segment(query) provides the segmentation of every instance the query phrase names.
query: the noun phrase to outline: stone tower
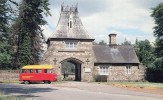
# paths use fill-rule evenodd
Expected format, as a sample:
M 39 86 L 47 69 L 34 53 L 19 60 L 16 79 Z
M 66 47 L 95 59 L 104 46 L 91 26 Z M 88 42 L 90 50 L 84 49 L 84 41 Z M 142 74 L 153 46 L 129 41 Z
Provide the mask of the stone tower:
M 58 80 L 62 79 L 63 76 L 61 72 L 63 62 L 70 62 L 74 64 L 75 66 L 75 80 L 80 81 L 89 81 L 93 80 L 94 60 L 93 45 L 92 43 L 94 40 L 88 33 L 85 29 L 80 18 L 79 18 L 77 6 L 70 6 L 72 7 L 61 5 L 61 11 L 60 16 L 55 32 L 49 37 L 47 42 L 48 46 L 48 48 L 44 55 L 43 59 L 41 63 L 44 64 L 49 64 L 53 65 L 55 70 L 58 75 Z

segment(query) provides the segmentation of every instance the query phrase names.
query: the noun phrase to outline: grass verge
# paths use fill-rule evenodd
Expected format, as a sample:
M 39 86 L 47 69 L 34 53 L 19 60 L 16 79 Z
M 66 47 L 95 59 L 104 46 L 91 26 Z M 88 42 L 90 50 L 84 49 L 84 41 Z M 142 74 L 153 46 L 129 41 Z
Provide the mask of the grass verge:
M 24 97 L 20 97 L 11 95 L 4 95 L 1 91 L 0 94 L 0 100 L 25 100 L 25 98 Z
M 134 88 L 156 88 L 163 89 L 163 83 L 158 83 L 144 82 L 105 82 L 101 84 L 103 84 L 104 84 L 116 86 L 123 87 L 128 87 L 131 88 L 129 87 Z M 98 83 L 100 84 L 102 83 Z
M 16 80 L 2 80 L 4 81 L 0 81 L 0 83 L 22 83 L 20 81 Z
M 8 96 L 0 95 L 0 100 L 25 100 L 25 98 L 18 97 L 14 96 Z

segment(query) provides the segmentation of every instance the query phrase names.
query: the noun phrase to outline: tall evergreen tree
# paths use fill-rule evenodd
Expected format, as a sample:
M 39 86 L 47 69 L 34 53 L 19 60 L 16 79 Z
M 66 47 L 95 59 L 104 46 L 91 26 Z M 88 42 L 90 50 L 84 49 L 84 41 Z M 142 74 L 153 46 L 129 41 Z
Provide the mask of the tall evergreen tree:
M 154 62 L 154 66 L 157 68 L 162 69 L 163 72 L 163 3 L 160 3 L 158 6 L 152 9 L 153 11 L 151 15 L 154 19 L 155 21 L 156 26 L 154 28 L 154 36 L 156 37 L 155 44 L 155 53 L 157 57 L 157 58 Z
M 154 28 L 154 35 L 156 38 L 155 48 L 155 52 L 158 58 L 159 57 L 163 57 L 163 3 L 160 3 L 158 6 L 152 9 L 153 11 L 153 12 L 151 16 L 154 18 L 156 26 Z
M 11 46 L 9 42 L 10 40 L 9 28 L 10 24 L 9 22 L 10 22 L 12 18 L 11 13 L 12 10 L 10 6 L 11 1 L 12 3 L 16 3 L 10 0 L 0 0 L 0 68 L 6 69 L 5 68 L 11 67 L 12 56 L 10 55 L 12 54 L 11 51 Z
M 41 26 L 46 24 L 46 22 L 43 15 L 44 13 L 47 17 L 47 15 L 50 15 L 48 5 L 49 5 L 48 0 L 22 0 L 22 1 L 19 6 L 19 14 L 16 22 L 15 23 L 14 27 L 12 27 L 16 30 L 12 33 L 16 33 L 18 37 L 17 45 L 18 45 L 17 49 L 17 53 L 16 58 L 15 57 L 17 63 L 15 64 L 19 67 L 28 64 L 36 64 L 39 62 L 40 54 L 42 51 L 42 44 L 44 37 L 42 31 Z

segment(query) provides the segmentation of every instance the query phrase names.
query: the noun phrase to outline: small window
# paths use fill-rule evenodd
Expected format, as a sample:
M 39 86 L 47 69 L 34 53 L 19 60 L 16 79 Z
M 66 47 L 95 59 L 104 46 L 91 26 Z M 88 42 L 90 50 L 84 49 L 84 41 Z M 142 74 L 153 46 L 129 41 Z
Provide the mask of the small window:
M 37 73 L 36 70 L 37 69 L 33 69 L 32 68 L 31 73 Z
M 126 74 L 131 74 L 131 65 L 126 65 Z
M 53 73 L 53 70 L 51 69 L 45 69 L 44 72 L 47 73 Z
M 37 73 L 42 73 L 42 71 L 43 70 L 39 69 L 38 68 Z
M 30 73 L 30 70 L 26 69 L 24 69 L 23 68 L 22 73 Z
M 70 42 L 66 42 L 65 45 L 66 43 L 66 48 L 71 49 L 75 49 L 77 46 L 77 42 L 72 42 L 74 41 Z
M 53 73 L 53 70 L 52 69 L 48 69 L 47 72 L 48 73 Z
M 22 69 L 21 72 L 22 73 L 26 73 L 26 70 Z
M 100 66 L 100 73 L 98 74 L 103 75 L 109 75 L 109 70 L 108 72 L 109 67 L 107 66 Z
M 70 21 L 70 28 L 72 28 L 72 21 Z

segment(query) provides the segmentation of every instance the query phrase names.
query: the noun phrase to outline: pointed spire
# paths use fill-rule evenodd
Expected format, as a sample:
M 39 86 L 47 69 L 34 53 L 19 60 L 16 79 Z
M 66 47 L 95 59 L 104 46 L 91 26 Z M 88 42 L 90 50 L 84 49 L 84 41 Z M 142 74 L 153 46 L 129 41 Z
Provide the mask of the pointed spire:
M 78 3 L 77 2 L 75 7 L 78 7 Z
M 76 3 L 75 10 L 75 12 L 78 12 L 78 3 Z
M 68 4 L 65 9 L 65 11 L 70 11 L 70 8 Z
M 61 5 L 61 11 L 63 11 L 64 3 L 64 1 Z
M 73 12 L 73 7 L 74 9 L 73 4 L 70 8 L 70 12 Z

